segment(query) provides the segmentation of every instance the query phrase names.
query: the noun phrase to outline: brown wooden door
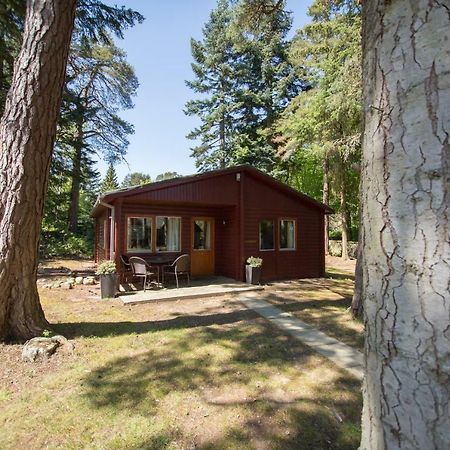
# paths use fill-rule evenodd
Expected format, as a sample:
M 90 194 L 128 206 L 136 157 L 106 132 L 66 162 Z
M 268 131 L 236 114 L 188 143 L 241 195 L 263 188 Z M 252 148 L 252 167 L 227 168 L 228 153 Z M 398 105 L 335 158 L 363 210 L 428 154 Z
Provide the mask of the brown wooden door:
M 214 275 L 214 266 L 215 262 L 214 257 L 214 219 L 206 217 L 195 217 L 192 221 L 192 229 L 191 270 L 192 276 L 205 276 Z

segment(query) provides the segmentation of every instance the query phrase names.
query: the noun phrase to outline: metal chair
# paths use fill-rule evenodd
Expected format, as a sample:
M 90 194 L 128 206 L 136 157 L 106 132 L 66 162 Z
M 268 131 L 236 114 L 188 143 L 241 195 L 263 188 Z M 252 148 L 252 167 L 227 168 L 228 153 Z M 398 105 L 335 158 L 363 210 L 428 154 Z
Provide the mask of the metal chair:
M 152 271 L 153 268 L 147 264 L 145 260 L 139 257 L 134 256 L 129 258 L 129 263 L 131 266 L 133 277 L 139 278 L 143 279 L 143 287 L 144 293 L 146 290 L 147 280 L 154 276 L 158 277 L 157 272 Z
M 179 283 L 178 276 L 181 275 L 187 275 L 187 282 L 189 286 L 190 280 L 190 256 L 187 254 L 183 254 L 176 259 L 171 265 L 164 266 L 162 272 L 162 280 L 164 285 L 165 275 L 175 276 L 177 288 L 179 287 Z
M 121 281 L 128 283 L 128 277 L 129 275 L 133 276 L 133 273 L 131 265 L 129 262 L 129 258 L 125 255 L 121 254 L 120 256 L 120 260 L 122 265 L 122 269 L 120 271 L 120 275 L 122 279 Z

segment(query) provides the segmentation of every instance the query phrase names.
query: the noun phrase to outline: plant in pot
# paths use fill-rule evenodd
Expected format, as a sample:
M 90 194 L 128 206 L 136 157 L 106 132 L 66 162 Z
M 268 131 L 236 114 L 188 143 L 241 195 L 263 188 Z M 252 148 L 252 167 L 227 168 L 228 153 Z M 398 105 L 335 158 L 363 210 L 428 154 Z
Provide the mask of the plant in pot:
M 246 282 L 249 284 L 259 284 L 260 280 L 262 262 L 263 262 L 262 258 L 250 256 L 247 260 L 246 271 Z
M 116 266 L 114 261 L 110 260 L 107 260 L 100 263 L 95 274 L 100 276 L 101 294 L 101 298 L 113 298 L 116 293 L 118 281 L 118 276 Z

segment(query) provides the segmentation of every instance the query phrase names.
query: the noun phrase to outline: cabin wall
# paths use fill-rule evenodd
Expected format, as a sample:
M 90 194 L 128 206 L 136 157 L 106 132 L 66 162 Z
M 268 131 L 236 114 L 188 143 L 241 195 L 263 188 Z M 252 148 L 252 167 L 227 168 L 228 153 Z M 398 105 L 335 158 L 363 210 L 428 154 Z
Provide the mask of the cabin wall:
M 192 221 L 194 217 L 210 217 L 214 218 L 215 228 L 214 238 L 215 258 L 215 274 L 236 278 L 235 250 L 232 237 L 235 233 L 235 229 L 237 225 L 234 216 L 234 212 L 235 208 L 231 207 L 223 208 L 216 208 L 200 206 L 191 206 L 174 204 L 170 205 L 146 204 L 137 204 L 125 201 L 118 207 L 116 207 L 116 219 L 117 223 L 116 236 L 116 263 L 120 266 L 120 255 L 147 256 L 157 254 L 152 252 L 138 253 L 127 253 L 126 242 L 126 234 L 127 218 L 135 216 L 164 216 L 181 217 L 181 251 L 174 253 L 163 253 L 175 256 L 186 253 L 190 254 L 192 247 Z
M 303 203 L 288 195 L 278 191 L 250 176 L 246 176 L 244 182 L 244 249 L 241 264 L 242 269 L 248 256 L 257 256 L 263 258 L 262 277 L 264 281 L 280 279 L 315 277 L 321 277 L 324 273 L 324 216 L 322 210 Z M 296 224 L 296 250 L 285 250 L 279 249 L 279 219 L 294 219 Z M 274 250 L 260 250 L 259 235 L 259 222 L 264 219 L 274 220 Z

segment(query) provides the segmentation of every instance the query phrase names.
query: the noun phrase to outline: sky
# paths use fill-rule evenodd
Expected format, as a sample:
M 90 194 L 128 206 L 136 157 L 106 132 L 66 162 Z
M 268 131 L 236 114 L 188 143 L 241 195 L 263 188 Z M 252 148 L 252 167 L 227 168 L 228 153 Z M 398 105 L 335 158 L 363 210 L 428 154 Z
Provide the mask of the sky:
M 120 116 L 135 126 L 135 133 L 131 136 L 126 161 L 115 166 L 120 183 L 129 172 L 141 172 L 149 175 L 154 179 L 159 174 L 170 171 L 184 175 L 196 173 L 195 160 L 190 157 L 192 142 L 185 136 L 200 123 L 198 118 L 186 116 L 183 112 L 184 104 L 193 97 L 193 93 L 185 84 L 185 80 L 192 79 L 190 41 L 191 37 L 201 39 L 203 26 L 207 22 L 210 12 L 216 5 L 216 0 L 108 0 L 104 2 L 111 5 L 123 5 L 140 12 L 146 20 L 125 32 L 124 39 L 117 41 L 117 45 L 127 52 L 127 59 L 133 66 L 139 81 L 139 88 L 134 101 L 134 109 L 121 112 Z M 308 22 L 307 9 L 313 0 L 287 0 L 287 9 L 293 12 L 293 22 L 292 33 Z M 103 178 L 106 171 L 106 164 L 100 160 L 97 166 Z

